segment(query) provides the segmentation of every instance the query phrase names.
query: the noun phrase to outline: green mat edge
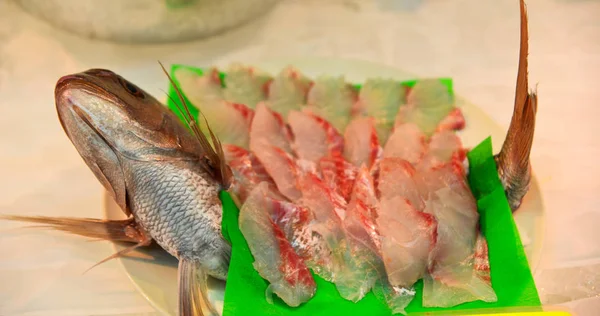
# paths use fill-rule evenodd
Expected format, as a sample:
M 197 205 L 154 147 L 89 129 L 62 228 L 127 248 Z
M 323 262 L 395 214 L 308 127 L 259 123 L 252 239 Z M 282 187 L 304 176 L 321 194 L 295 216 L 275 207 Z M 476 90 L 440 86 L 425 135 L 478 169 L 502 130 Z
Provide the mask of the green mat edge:
M 451 308 L 425 308 L 420 306 L 422 281 L 415 284 L 417 295 L 406 310 L 410 314 L 414 312 L 459 311 L 463 310 L 494 309 L 512 307 L 536 308 L 542 306 L 539 297 L 513 216 L 496 171 L 496 164 L 493 158 L 492 139 L 488 137 L 468 153 L 470 170 L 468 180 L 474 195 L 478 201 L 478 208 L 480 212 L 480 223 L 482 231 L 488 242 L 492 281 L 493 287 L 498 296 L 498 301 L 494 303 L 487 303 L 479 301 L 462 304 Z M 230 229 L 226 223 L 225 217 L 232 217 L 236 224 L 239 211 L 227 193 L 222 191 L 221 196 L 224 208 L 223 233 L 225 238 L 231 242 Z M 166 105 L 183 120 L 182 116 L 177 109 L 177 105 L 171 100 L 176 100 L 177 104 L 181 105 L 173 86 L 169 84 L 169 99 Z M 180 86 L 174 72 L 180 68 L 186 68 L 203 76 L 204 69 L 180 64 L 172 64 L 170 74 L 176 85 Z M 454 95 L 452 78 L 437 78 L 448 87 L 449 92 Z M 198 109 L 194 107 L 184 94 L 184 99 L 190 106 L 190 111 L 196 119 L 198 115 Z M 400 82 L 404 86 L 412 87 L 421 79 L 415 79 Z M 504 290 L 515 287 L 514 283 L 521 284 L 522 292 L 516 293 L 511 289 L 508 294 Z M 362 301 L 375 299 L 371 291 L 365 298 L 356 304 L 348 302 L 356 306 L 360 305 Z M 302 313 L 302 306 L 296 309 L 283 306 L 288 311 L 296 310 L 298 314 Z M 220 71 L 220 77 L 224 87 L 226 74 Z M 225 299 L 225 309 L 223 315 L 234 315 L 227 312 L 227 299 Z M 275 305 L 285 305 L 282 301 L 275 297 Z M 516 279 L 511 286 L 505 287 L 506 283 Z M 361 84 L 352 84 L 356 89 L 360 89 Z M 239 227 L 232 227 L 233 230 L 239 232 Z M 318 277 L 316 277 L 317 284 L 321 283 Z M 225 298 L 228 292 L 226 287 Z M 377 313 L 368 313 L 373 316 Z

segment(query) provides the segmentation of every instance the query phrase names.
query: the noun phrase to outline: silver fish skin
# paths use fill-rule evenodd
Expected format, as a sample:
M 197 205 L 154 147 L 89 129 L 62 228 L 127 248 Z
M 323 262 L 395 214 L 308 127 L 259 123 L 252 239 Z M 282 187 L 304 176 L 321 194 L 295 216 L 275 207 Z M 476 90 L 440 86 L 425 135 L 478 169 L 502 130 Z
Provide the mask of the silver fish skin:
M 62 126 L 76 148 L 88 166 L 127 215 L 132 215 L 140 230 L 176 258 L 195 262 L 211 276 L 226 280 L 231 251 L 231 245 L 224 240 L 221 233 L 222 206 L 218 192 L 227 186 L 226 175 L 222 173 L 219 164 L 210 153 L 179 120 L 176 115 L 151 96 L 113 72 L 101 69 L 92 69 L 85 72 L 62 77 L 57 84 L 55 92 L 56 106 Z

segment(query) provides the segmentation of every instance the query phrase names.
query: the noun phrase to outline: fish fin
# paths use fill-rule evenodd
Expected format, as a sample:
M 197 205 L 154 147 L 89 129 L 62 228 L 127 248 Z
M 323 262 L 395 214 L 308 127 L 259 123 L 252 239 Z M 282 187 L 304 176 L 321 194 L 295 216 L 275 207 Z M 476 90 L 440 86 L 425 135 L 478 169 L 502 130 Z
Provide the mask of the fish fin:
M 123 256 L 132 251 L 140 247 L 151 245 L 150 244 L 152 240 L 153 239 L 147 238 L 146 239 L 141 241 L 138 243 L 134 245 L 121 250 L 102 260 L 98 262 L 89 268 L 84 272 L 84 274 L 86 273 L 95 267 L 112 259 L 114 259 Z
M 202 303 L 206 305 L 211 315 L 218 315 L 214 307 L 210 302 L 208 298 L 207 276 L 198 264 L 188 259 L 180 258 L 178 270 L 178 306 L 179 316 L 203 316 Z
M 227 166 L 223 149 L 220 141 L 213 133 L 204 114 L 198 109 L 199 113 L 203 118 L 212 141 L 212 146 L 207 137 L 202 132 L 198 124 L 190 113 L 188 105 L 180 90 L 166 70 L 162 63 L 159 62 L 160 66 L 167 77 L 170 83 L 173 87 L 183 107 L 183 109 L 177 105 L 177 102 L 174 102 L 185 119 L 187 124 L 200 144 L 203 151 L 201 155 L 202 160 L 200 161 L 205 170 L 210 174 L 220 183 L 222 188 L 226 190 L 231 186 L 232 174 L 231 169 Z
M 530 155 L 534 134 L 538 100 L 537 91 L 529 91 L 527 75 L 528 37 L 527 14 L 525 5 L 523 0 L 520 0 L 520 7 L 521 22 L 519 67 L 516 86 L 514 110 L 509 129 L 504 143 L 500 152 L 494 157 L 497 163 L 498 173 L 505 190 L 510 206 L 513 212 L 519 208 L 523 198 L 529 189 L 531 177 Z
M 107 220 L 83 218 L 57 217 L 33 216 L 6 215 L 0 214 L 0 219 L 7 220 L 34 223 L 43 224 L 35 226 L 38 228 L 49 228 L 65 232 L 72 234 L 91 238 L 105 240 L 137 243 L 141 243 L 149 239 L 143 231 L 138 226 L 133 218 L 122 220 Z

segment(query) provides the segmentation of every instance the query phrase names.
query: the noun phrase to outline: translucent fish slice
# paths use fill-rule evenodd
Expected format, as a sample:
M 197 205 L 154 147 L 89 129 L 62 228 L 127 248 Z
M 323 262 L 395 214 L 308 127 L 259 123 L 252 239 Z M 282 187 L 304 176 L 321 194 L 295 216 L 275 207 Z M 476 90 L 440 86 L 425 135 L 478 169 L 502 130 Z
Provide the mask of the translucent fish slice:
M 233 64 L 226 70 L 225 87 L 223 90 L 223 95 L 226 100 L 230 102 L 243 104 L 253 109 L 260 101 L 264 101 L 267 97 L 268 86 L 273 78 L 267 73 L 263 73 L 256 69 L 251 67 L 247 67 L 240 64 Z
M 329 156 L 323 158 L 319 161 L 319 165 L 323 178 L 324 183 L 331 189 L 335 190 L 340 195 L 347 201 L 349 201 L 358 168 L 346 161 L 340 156 Z
M 427 79 L 417 82 L 407 95 L 407 105 L 401 108 L 398 112 L 395 122 L 396 126 L 403 123 L 415 123 L 421 131 L 428 137 L 433 134 L 440 123 L 455 109 L 453 96 L 449 92 L 447 87 L 439 80 L 435 79 Z
M 355 166 L 360 168 L 363 164 L 369 167 L 373 166 L 376 160 L 381 158 L 383 151 L 375 128 L 374 119 L 369 117 L 359 117 L 352 120 L 348 125 L 344 133 L 344 158 Z
M 300 174 L 300 171 L 296 163 L 295 158 L 278 147 L 277 147 L 266 144 L 258 147 L 253 152 L 272 178 L 280 192 L 286 197 L 292 201 L 298 200 L 302 195 L 298 187 L 297 180 Z
M 268 190 L 266 183 L 263 183 L 254 189 L 240 210 L 239 221 L 240 230 L 243 234 L 254 258 L 253 266 L 260 275 L 270 283 L 267 291 L 274 293 L 278 296 L 289 306 L 296 307 L 312 298 L 316 291 L 316 284 L 308 268 L 300 257 L 296 254 L 280 228 L 274 222 L 271 217 L 273 206 L 267 198 Z
M 294 139 L 292 147 L 299 159 L 307 160 L 316 163 L 322 158 L 328 156 L 341 156 L 343 153 L 343 138 L 333 126 L 327 121 L 322 118 L 312 114 L 298 111 L 290 111 L 287 119 L 292 131 Z
M 191 69 L 182 67 L 174 70 L 174 77 L 184 94 L 192 104 L 194 106 L 203 110 L 208 107 L 217 106 L 223 98 L 222 89 L 219 72 L 216 68 L 211 68 L 201 75 Z
M 411 206 L 418 210 L 423 210 L 424 204 L 422 193 L 416 181 L 417 180 L 415 168 L 408 162 L 400 158 L 383 158 L 380 163 L 380 175 L 377 189 L 379 190 L 380 199 L 385 199 L 389 200 L 395 197 L 399 196 L 408 201 Z
M 464 116 L 462 112 L 459 108 L 456 108 L 450 112 L 438 125 L 435 132 L 450 131 L 458 131 L 463 129 L 466 125 L 466 121 Z
M 339 131 L 344 131 L 350 119 L 352 109 L 357 99 L 357 93 L 352 86 L 345 82 L 345 78 L 342 76 L 337 77 L 325 76 L 320 76 L 314 82 L 307 95 L 307 107 L 314 114 L 323 118 L 329 122 Z
M 401 158 L 413 164 L 417 164 L 422 158 L 426 150 L 426 138 L 416 124 L 412 123 L 404 123 L 395 127 L 391 135 L 385 145 L 382 157 L 387 158 L 392 157 Z
M 269 109 L 265 103 L 261 102 L 256 107 L 254 118 L 250 130 L 250 149 L 256 152 L 261 146 L 266 144 L 277 147 L 289 153 L 291 152 L 290 142 L 292 139 L 291 131 L 284 121 L 281 115 Z
M 418 169 L 424 169 L 439 168 L 449 163 L 453 163 L 458 167 L 462 167 L 463 163 L 466 159 L 466 151 L 462 146 L 462 142 L 455 132 L 449 130 L 445 130 L 436 133 L 432 136 L 427 146 L 426 152 L 422 160 L 419 164 Z M 464 169 L 461 174 L 465 173 Z
M 434 169 L 428 173 L 428 179 L 436 179 L 427 183 L 430 190 L 429 198 L 426 202 L 425 212 L 434 215 L 438 222 L 438 240 L 432 253 L 432 260 L 435 264 L 430 267 L 429 275 L 424 278 L 423 305 L 429 307 L 448 307 L 471 301 L 480 300 L 488 302 L 493 302 L 497 300 L 496 294 L 487 280 L 481 279 L 479 271 L 475 268 L 478 236 L 478 226 L 479 216 L 476 203 L 463 175 L 456 172 L 452 166 L 449 164 L 441 168 Z
M 378 79 L 368 79 L 361 88 L 359 94 L 356 108 L 364 115 L 374 118 L 378 137 L 384 144 L 393 128 L 395 119 L 398 113 L 398 109 L 406 103 L 405 89 L 397 80 L 377 78 Z
M 268 99 L 270 108 L 285 117 L 287 117 L 289 111 L 294 110 L 300 110 L 305 103 L 306 105 L 307 95 L 311 85 L 311 80 L 303 75 L 296 69 L 292 67 L 287 67 L 280 72 L 274 79 L 269 86 L 269 92 Z
M 223 147 L 225 158 L 233 173 L 234 179 L 232 186 L 233 193 L 239 198 L 242 203 L 247 199 L 252 189 L 262 182 L 266 182 L 275 185 L 274 181 L 269 175 L 264 167 L 254 154 L 240 147 L 232 145 L 224 145 Z

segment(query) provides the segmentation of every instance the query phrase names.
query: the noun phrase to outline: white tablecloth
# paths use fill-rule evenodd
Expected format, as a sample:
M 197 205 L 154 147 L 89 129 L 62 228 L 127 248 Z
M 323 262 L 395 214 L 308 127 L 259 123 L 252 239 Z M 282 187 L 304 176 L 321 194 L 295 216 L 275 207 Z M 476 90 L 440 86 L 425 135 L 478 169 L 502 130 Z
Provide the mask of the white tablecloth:
M 479 106 L 506 129 L 510 121 L 517 67 L 518 35 L 518 5 L 516 0 L 412 1 L 301 0 L 283 2 L 267 16 L 236 30 L 202 41 L 183 44 L 139 47 L 85 40 L 53 28 L 20 11 L 14 4 L 0 0 L 0 212 L 102 218 L 102 188 L 85 165 L 59 126 L 53 102 L 54 84 L 60 76 L 94 67 L 109 68 L 123 75 L 159 98 L 168 83 L 155 62 L 201 65 L 224 65 L 230 62 L 292 56 L 322 56 L 360 59 L 386 64 L 423 76 L 452 76 L 457 92 Z M 600 154 L 599 128 L 600 105 L 600 1 L 530 0 L 528 4 L 530 19 L 530 83 L 539 83 L 540 100 L 532 160 L 536 174 L 539 178 L 547 215 L 543 257 L 536 276 L 544 299 L 556 302 L 590 296 L 573 289 L 582 280 L 597 280 L 600 261 L 600 170 L 596 162 Z M 108 262 L 82 275 L 86 269 L 113 251 L 107 242 L 92 242 L 58 233 L 19 228 L 19 224 L 0 222 L 0 315 L 154 315 L 155 311 L 134 288 L 116 261 Z M 568 303 L 573 308 L 591 316 L 600 306 L 598 299 L 592 298 Z M 562 289 L 548 281 L 559 277 L 571 281 Z M 582 265 L 588 266 L 583 270 L 548 270 Z

